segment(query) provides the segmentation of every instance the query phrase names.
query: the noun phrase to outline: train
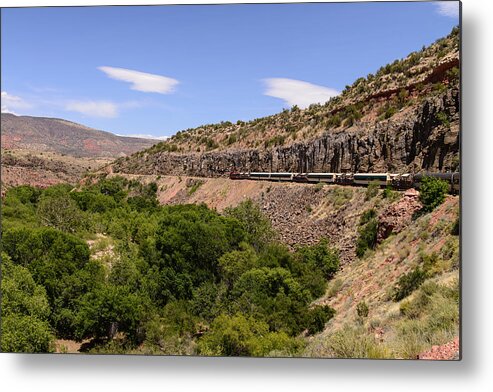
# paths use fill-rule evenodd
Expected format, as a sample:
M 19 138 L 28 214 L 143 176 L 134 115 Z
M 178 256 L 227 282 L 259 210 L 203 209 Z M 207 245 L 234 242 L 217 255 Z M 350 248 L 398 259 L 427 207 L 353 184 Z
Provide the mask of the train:
M 285 182 L 308 183 L 321 183 L 345 185 L 356 186 L 367 186 L 371 183 L 377 184 L 381 187 L 390 187 L 394 189 L 401 190 L 412 188 L 419 188 L 421 180 L 426 177 L 438 178 L 449 183 L 451 193 L 459 193 L 460 189 L 460 172 L 448 173 L 419 173 L 415 174 L 409 173 L 400 174 L 390 173 L 318 173 L 314 172 L 310 173 L 274 172 L 245 172 L 231 171 L 229 177 L 232 180 L 247 180 L 268 181 Z

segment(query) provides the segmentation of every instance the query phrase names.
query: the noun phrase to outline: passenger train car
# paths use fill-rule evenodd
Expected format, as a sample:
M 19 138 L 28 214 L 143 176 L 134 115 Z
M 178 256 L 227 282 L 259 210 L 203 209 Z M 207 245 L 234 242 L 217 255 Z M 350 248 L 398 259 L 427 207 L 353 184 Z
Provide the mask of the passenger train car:
M 390 186 L 395 189 L 419 188 L 420 183 L 424 177 L 429 177 L 438 178 L 447 181 L 450 185 L 450 191 L 453 193 L 458 193 L 460 189 L 460 173 L 423 173 L 413 174 L 407 173 L 403 174 L 383 173 L 300 173 L 278 172 L 240 172 L 234 171 L 230 173 L 230 179 L 235 180 L 253 180 L 282 181 L 304 183 L 322 183 L 359 186 L 366 186 L 371 183 L 375 183 L 382 187 Z

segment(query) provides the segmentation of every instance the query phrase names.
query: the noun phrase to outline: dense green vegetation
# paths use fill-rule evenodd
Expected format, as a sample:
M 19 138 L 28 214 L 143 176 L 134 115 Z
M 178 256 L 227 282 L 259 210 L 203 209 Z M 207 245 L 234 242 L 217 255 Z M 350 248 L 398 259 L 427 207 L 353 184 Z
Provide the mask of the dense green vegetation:
M 3 201 L 2 308 L 2 350 L 18 352 L 49 352 L 54 350 L 55 339 L 88 340 L 91 352 L 128 352 L 174 354 L 290 356 L 300 353 L 304 346 L 303 336 L 320 332 L 335 312 L 329 306 L 311 306 L 312 301 L 324 294 L 328 280 L 332 278 L 339 266 L 338 252 L 325 241 L 292 252 L 278 242 L 269 221 L 254 202 L 246 201 L 222 214 L 201 205 L 159 206 L 156 199 L 156 183 L 143 184 L 118 177 L 94 179 L 92 183 L 76 189 L 61 184 L 44 190 L 23 186 L 9 189 Z
M 437 178 L 429 177 L 424 177 L 421 182 L 420 189 L 420 200 L 423 205 L 423 212 L 429 212 L 433 210 L 438 206 L 444 202 L 446 195 L 449 190 L 449 184 L 445 181 Z
M 377 237 L 378 221 L 376 216 L 376 212 L 373 208 L 363 213 L 360 219 L 358 231 L 358 238 L 356 244 L 356 253 L 358 257 L 363 257 L 365 253 L 368 249 L 375 249 L 377 242 Z

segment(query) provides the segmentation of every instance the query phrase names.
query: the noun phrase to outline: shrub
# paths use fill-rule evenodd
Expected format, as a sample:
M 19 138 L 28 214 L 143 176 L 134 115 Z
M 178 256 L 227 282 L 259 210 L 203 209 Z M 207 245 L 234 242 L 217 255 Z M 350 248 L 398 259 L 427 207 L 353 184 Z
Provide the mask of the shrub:
M 227 144 L 229 145 L 233 144 L 237 142 L 237 138 L 236 134 L 233 134 L 229 135 L 229 136 L 227 140 Z
M 372 199 L 376 196 L 377 196 L 380 186 L 378 181 L 373 181 L 369 183 L 365 194 L 365 201 L 368 201 Z
M 449 189 L 449 184 L 445 181 L 437 178 L 429 177 L 424 177 L 421 182 L 420 187 L 420 194 L 419 198 L 423 206 L 422 210 L 425 212 L 430 212 L 438 206 L 444 202 L 447 193 Z
M 188 195 L 189 196 L 193 195 L 199 188 L 205 182 L 201 181 L 196 181 L 192 184 L 191 184 L 187 191 Z
M 397 302 L 408 296 L 415 290 L 424 282 L 427 277 L 426 271 L 418 266 L 410 272 L 402 275 L 399 279 L 394 289 L 393 300 Z
M 344 284 L 344 282 L 342 279 L 338 278 L 331 281 L 327 290 L 327 298 L 331 298 L 338 294 L 338 293 L 342 288 Z
M 397 113 L 397 108 L 389 105 L 387 104 L 379 109 L 378 113 L 379 117 L 379 120 L 389 119 L 390 118 L 396 113 Z
M 377 242 L 377 238 L 378 222 L 375 210 L 371 209 L 366 211 L 363 214 L 360 219 L 360 226 L 358 230 L 359 237 L 358 237 L 356 245 L 356 253 L 359 258 L 363 257 L 367 249 L 375 249 Z
M 307 328 L 308 334 L 312 335 L 319 332 L 323 331 L 327 322 L 334 316 L 335 310 L 329 306 L 317 306 L 311 309 L 310 309 L 307 315 L 308 322 L 307 323 Z
M 353 196 L 353 190 L 349 187 L 335 187 L 330 189 L 328 196 L 331 202 L 334 206 L 334 207 L 338 209 L 351 200 Z
M 429 281 L 423 283 L 413 298 L 402 302 L 400 308 L 402 318 L 395 325 L 395 339 L 391 342 L 396 355 L 402 358 L 416 358 L 416 355 L 429 349 L 431 345 L 443 344 L 449 341 L 458 334 L 459 306 L 458 307 L 459 293 L 458 280 L 454 280 L 452 285 L 445 286 Z
M 264 322 L 256 320 L 252 317 L 246 317 L 240 313 L 234 316 L 221 315 L 215 319 L 211 325 L 211 329 L 200 340 L 198 344 L 198 353 L 204 355 L 227 356 L 265 356 L 274 350 L 279 351 L 284 351 L 288 354 L 294 354 L 301 346 L 300 342 L 295 338 L 291 338 L 286 334 L 282 332 L 269 332 L 269 326 Z
M 368 306 L 365 301 L 361 301 L 363 302 L 358 303 L 357 308 L 356 307 L 358 317 L 362 318 L 366 318 L 367 317 L 369 313 L 369 309 Z
M 390 353 L 386 347 L 378 344 L 374 337 L 366 332 L 366 330 L 362 327 L 355 328 L 346 326 L 344 328 L 329 336 L 327 340 L 329 351 L 332 356 L 338 358 L 390 358 Z
M 439 122 L 440 123 L 446 127 L 449 127 L 450 125 L 450 121 L 447 114 L 445 112 L 441 111 L 437 113 L 436 117 Z
M 384 190 L 382 194 L 382 198 L 389 200 L 391 203 L 399 198 L 399 193 L 395 191 L 394 192 L 390 186 L 387 186 Z

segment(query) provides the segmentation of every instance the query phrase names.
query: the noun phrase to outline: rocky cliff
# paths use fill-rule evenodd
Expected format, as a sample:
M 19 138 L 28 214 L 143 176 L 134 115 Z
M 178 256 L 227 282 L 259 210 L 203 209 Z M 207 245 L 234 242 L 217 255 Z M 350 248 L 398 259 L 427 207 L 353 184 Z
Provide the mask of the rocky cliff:
M 197 153 L 178 153 L 162 151 L 153 153 L 145 152 L 116 161 L 112 167 L 114 172 L 141 174 L 163 174 L 213 177 L 222 176 L 233 170 L 249 171 L 332 172 L 374 172 L 387 171 L 398 172 L 443 171 L 455 170 L 458 164 L 459 140 L 459 89 L 455 87 L 424 99 L 419 104 L 406 108 L 389 119 L 369 124 L 357 124 L 346 131 L 328 132 L 316 139 L 268 149 L 250 149 Z

